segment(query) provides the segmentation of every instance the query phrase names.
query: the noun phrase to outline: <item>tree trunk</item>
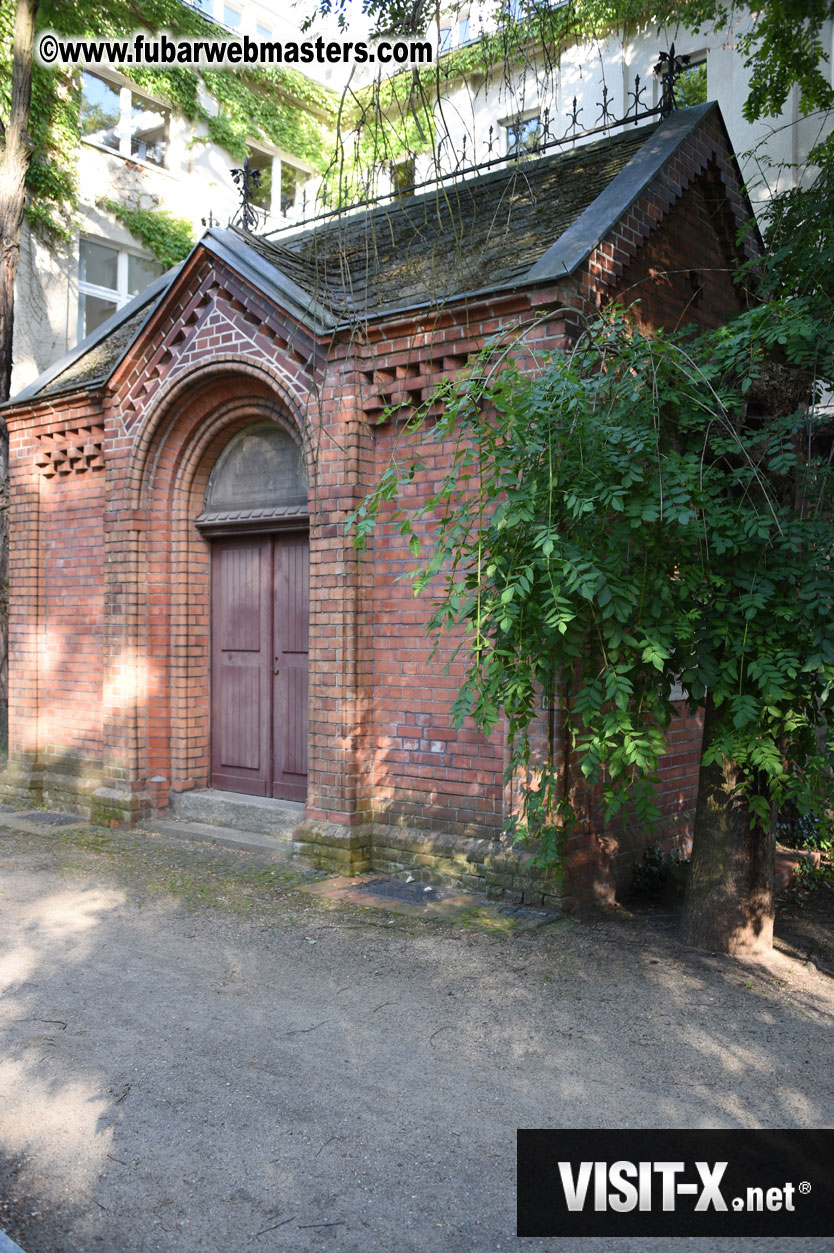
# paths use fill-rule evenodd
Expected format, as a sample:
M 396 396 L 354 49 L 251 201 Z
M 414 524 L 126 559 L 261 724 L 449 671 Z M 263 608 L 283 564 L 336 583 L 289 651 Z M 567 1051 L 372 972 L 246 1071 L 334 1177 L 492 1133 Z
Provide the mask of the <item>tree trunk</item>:
M 14 293 L 19 257 L 20 236 L 26 200 L 25 183 L 32 147 L 28 131 L 32 88 L 34 29 L 38 0 L 17 0 L 13 50 L 12 88 L 9 115 L 3 131 L 0 152 L 0 402 L 6 401 L 10 394 L 13 357 Z M 0 416 L 0 737 L 4 748 L 6 743 L 8 698 L 8 592 L 7 583 L 9 538 L 8 531 L 9 486 L 8 469 L 8 431 L 4 420 Z
M 700 769 L 692 858 L 681 922 L 681 940 L 694 947 L 741 956 L 756 956 L 771 951 L 773 937 L 775 824 L 772 820 L 765 829 L 758 822 L 751 828 L 751 815 L 745 800 L 735 792 L 741 776 L 734 762 L 723 759 Z M 710 695 L 706 701 L 703 748 L 710 746 L 718 715 Z
M 11 382 L 14 299 L 14 285 L 18 267 L 20 234 L 25 207 L 25 181 L 30 160 L 32 144 L 28 133 L 32 85 L 34 29 L 38 0 L 17 0 L 14 34 L 12 88 L 10 110 L 4 133 L 4 141 L 0 158 L 0 402 L 9 399 Z

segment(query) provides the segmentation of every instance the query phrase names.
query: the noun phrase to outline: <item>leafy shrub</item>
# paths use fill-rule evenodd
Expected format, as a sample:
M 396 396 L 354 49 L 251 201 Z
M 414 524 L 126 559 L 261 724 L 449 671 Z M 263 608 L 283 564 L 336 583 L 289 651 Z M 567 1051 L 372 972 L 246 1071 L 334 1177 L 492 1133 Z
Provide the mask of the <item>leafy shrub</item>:
M 663 852 L 659 843 L 655 841 L 647 847 L 640 862 L 634 864 L 632 882 L 633 890 L 651 896 L 661 896 L 669 879 L 674 873 L 673 868 L 688 866 L 688 859 L 678 849 L 667 853 Z

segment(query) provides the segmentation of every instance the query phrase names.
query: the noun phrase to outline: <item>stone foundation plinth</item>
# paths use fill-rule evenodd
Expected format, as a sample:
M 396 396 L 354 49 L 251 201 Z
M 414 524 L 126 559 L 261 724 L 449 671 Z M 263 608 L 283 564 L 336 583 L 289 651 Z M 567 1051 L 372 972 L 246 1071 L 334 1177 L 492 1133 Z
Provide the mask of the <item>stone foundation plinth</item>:
M 496 898 L 506 897 L 510 900 L 555 907 L 562 903 L 558 878 L 534 866 L 532 852 L 517 849 L 502 839 L 474 839 L 420 829 L 369 823 L 356 828 L 322 822 L 305 822 L 293 832 L 293 853 L 317 868 L 350 876 L 375 870 L 390 875 L 410 874 L 425 882 L 452 884 Z

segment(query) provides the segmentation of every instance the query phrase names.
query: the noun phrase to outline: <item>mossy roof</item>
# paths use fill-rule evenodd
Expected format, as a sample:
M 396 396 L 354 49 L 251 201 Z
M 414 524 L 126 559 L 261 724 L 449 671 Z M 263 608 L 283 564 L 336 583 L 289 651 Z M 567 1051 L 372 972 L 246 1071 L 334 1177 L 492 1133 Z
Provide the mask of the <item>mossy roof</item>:
M 398 200 L 367 212 L 344 215 L 301 232 L 246 239 L 251 248 L 337 318 L 366 317 L 520 281 L 545 252 L 619 174 L 656 129 L 656 125 L 632 130 L 558 154 L 526 159 L 478 177 L 436 187 L 429 193 Z
M 363 211 L 354 211 L 270 236 L 254 236 L 233 228 L 208 230 L 196 246 L 214 255 L 315 333 L 332 332 L 362 320 L 448 302 L 463 297 L 558 281 L 577 269 L 715 105 L 709 104 L 678 111 L 662 122 L 624 129 L 606 138 L 551 155 L 532 157 L 479 176 L 440 185 L 429 193 L 407 197 Z M 103 385 L 155 310 L 167 300 L 181 266 L 161 278 L 8 403 L 12 404 Z

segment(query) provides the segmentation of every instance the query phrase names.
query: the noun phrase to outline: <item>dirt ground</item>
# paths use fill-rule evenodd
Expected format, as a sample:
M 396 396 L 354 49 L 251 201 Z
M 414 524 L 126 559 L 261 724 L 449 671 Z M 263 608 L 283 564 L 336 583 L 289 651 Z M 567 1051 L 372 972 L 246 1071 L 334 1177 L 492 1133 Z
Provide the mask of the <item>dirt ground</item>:
M 89 828 L 18 832 L 5 814 L 0 837 L 0 975 L 3 1046 L 0 1064 L 0 1225 L 29 1253 L 186 1253 L 191 1250 L 462 1251 L 570 1247 L 569 1242 L 515 1238 L 515 1136 L 517 1127 L 808 1127 L 832 1125 L 832 929 L 831 889 L 794 903 L 782 921 L 782 951 L 767 969 L 685 949 L 675 939 L 673 918 L 657 909 L 551 922 L 528 929 L 496 910 L 474 907 L 450 920 L 415 918 L 321 900 L 299 890 L 300 871 L 267 866 L 250 855 Z M 784 1240 L 680 1240 L 675 1249 L 785 1249 Z M 663 1248 L 663 1241 L 583 1240 L 583 1251 Z M 834 1249 L 830 1240 L 787 1242 L 795 1250 Z

